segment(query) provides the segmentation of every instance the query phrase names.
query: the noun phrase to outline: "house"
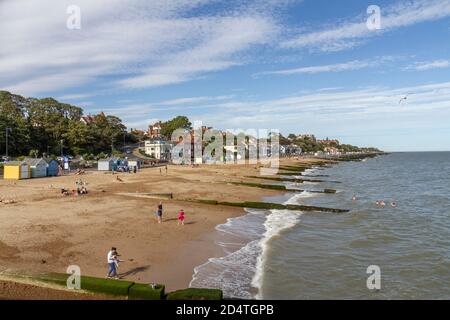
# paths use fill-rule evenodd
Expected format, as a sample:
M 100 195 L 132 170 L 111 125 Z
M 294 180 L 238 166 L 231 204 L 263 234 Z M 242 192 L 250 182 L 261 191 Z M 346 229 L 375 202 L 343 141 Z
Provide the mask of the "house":
M 317 142 L 322 144 L 326 146 L 337 146 L 339 145 L 339 141 L 335 139 L 333 139 L 331 140 L 327 138 L 328 139 L 322 140 L 318 140 Z
M 326 147 L 325 149 L 324 147 L 324 152 L 330 155 L 336 155 L 340 154 L 340 150 L 334 147 Z
M 117 167 L 116 160 L 115 158 L 108 158 L 104 159 L 98 160 L 98 171 L 115 171 Z
M 46 177 L 47 175 L 47 163 L 44 159 L 34 158 L 25 158 L 25 162 L 29 165 L 31 173 L 31 177 L 33 178 L 37 178 Z
M 51 177 L 52 176 L 58 176 L 59 174 L 59 164 L 56 160 L 52 159 L 45 159 L 45 160 L 47 163 L 47 176 Z
M 170 153 L 172 148 L 171 144 L 165 141 L 161 140 L 149 140 L 145 141 L 145 153 L 149 156 L 162 161 L 168 161 L 170 158 Z
M 80 120 L 83 124 L 88 125 L 93 124 L 91 123 L 95 122 L 95 117 L 90 115 L 86 116 L 82 116 L 80 119 Z
M 148 132 L 148 136 L 151 138 L 160 138 L 161 136 L 161 130 L 162 122 L 160 121 L 157 122 L 152 125 L 149 125 Z
M 31 175 L 30 167 L 28 163 L 24 161 L 13 161 L 4 164 L 4 179 L 9 180 L 15 180 L 28 179 L 32 176 Z

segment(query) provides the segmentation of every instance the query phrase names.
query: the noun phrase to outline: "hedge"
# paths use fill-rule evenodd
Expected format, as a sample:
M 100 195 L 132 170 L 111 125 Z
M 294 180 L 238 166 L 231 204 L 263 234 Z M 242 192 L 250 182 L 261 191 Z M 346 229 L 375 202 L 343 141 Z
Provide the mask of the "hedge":
M 189 289 L 179 290 L 165 295 L 165 285 L 157 284 L 154 289 L 148 284 L 141 284 L 128 281 L 117 280 L 98 278 L 85 276 L 81 276 L 81 289 L 90 292 L 116 296 L 128 297 L 131 300 L 162 300 L 166 299 L 177 300 L 220 300 L 224 297 L 221 289 Z M 40 282 L 58 285 L 62 287 L 66 287 L 69 274 L 55 273 L 44 273 L 38 274 L 19 271 L 6 270 L 0 273 L 13 278 L 20 278 L 31 279 Z
M 135 282 L 98 278 L 85 276 L 81 276 L 81 289 L 84 290 L 93 292 L 113 295 L 118 296 L 127 296 L 130 288 Z M 64 286 L 67 284 L 67 278 L 71 275 L 67 274 L 50 273 L 46 274 L 43 274 L 33 277 L 33 279 L 38 280 L 45 282 L 52 283 Z
M 163 285 L 157 285 L 153 288 L 148 284 L 135 284 L 131 286 L 129 290 L 128 297 L 131 300 L 159 300 L 164 299 L 165 291 L 165 286 Z
M 192 288 L 187 289 L 179 290 L 169 293 L 167 296 L 167 300 L 223 300 L 223 292 L 218 289 L 206 289 Z

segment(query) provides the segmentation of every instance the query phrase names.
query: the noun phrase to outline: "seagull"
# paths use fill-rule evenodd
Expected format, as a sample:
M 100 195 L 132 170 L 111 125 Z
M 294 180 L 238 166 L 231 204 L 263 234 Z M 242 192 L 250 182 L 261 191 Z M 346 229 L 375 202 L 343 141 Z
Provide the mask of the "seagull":
M 399 100 L 399 104 L 401 104 L 403 101 L 407 101 L 408 96 L 406 96 L 404 97 Z

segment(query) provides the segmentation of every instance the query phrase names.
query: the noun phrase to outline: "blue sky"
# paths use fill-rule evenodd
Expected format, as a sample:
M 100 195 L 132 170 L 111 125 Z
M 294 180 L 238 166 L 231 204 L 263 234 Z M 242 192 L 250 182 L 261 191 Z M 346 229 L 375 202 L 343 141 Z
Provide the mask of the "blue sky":
M 222 129 L 255 128 L 278 129 L 283 133 L 313 133 L 320 138 L 335 137 L 343 142 L 365 146 L 376 146 L 388 151 L 450 150 L 450 0 L 367 1 L 363 0 L 230 0 L 129 0 L 70 0 L 3 0 L 0 4 L 0 89 L 28 96 L 43 97 L 52 96 L 62 101 L 83 107 L 86 113 L 104 112 L 120 116 L 129 128 L 144 128 L 157 119 L 165 120 L 177 115 L 187 115 L 193 120 Z M 371 30 L 366 26 L 369 5 L 377 5 L 381 10 L 381 30 Z M 71 30 L 67 28 L 67 7 L 76 4 L 80 9 L 81 29 Z

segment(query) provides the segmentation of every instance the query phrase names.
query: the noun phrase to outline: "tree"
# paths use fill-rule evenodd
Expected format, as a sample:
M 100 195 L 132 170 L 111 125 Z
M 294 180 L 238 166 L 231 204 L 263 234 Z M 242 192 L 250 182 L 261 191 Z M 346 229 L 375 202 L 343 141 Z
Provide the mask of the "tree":
M 52 98 L 39 99 L 33 98 L 27 98 L 4 91 L 0 91 L 0 153 L 4 153 L 6 144 L 5 137 L 6 128 L 14 128 L 8 136 L 8 150 L 10 155 L 28 155 L 31 150 L 37 150 L 39 154 L 55 152 L 59 153 L 61 140 L 64 140 L 64 151 L 79 154 L 84 152 L 95 153 L 111 151 L 111 144 L 117 141 L 123 141 L 123 137 L 126 133 L 126 128 L 119 118 L 111 115 L 107 116 L 102 113 L 96 116 L 93 124 L 86 125 L 80 122 L 83 111 L 82 109 L 68 104 L 61 103 Z
M 187 116 L 178 116 L 168 121 L 161 124 L 161 135 L 169 139 L 174 131 L 181 128 L 182 129 L 188 129 L 188 130 L 192 129 L 192 125 Z

